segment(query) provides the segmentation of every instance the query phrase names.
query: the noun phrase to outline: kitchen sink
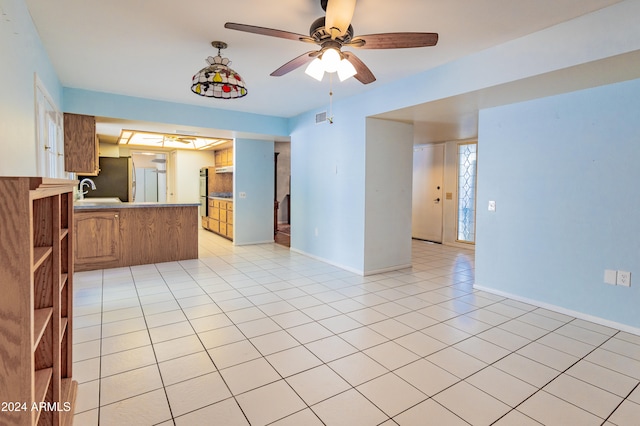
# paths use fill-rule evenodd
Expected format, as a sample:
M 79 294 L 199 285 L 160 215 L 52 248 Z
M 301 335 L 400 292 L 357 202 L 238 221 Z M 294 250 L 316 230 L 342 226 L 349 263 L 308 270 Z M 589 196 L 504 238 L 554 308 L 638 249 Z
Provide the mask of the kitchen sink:
M 76 205 L 77 204 L 104 204 L 121 203 L 120 199 L 116 197 L 105 197 L 103 198 L 99 197 L 95 197 L 93 198 L 86 198 L 79 200 L 75 200 Z

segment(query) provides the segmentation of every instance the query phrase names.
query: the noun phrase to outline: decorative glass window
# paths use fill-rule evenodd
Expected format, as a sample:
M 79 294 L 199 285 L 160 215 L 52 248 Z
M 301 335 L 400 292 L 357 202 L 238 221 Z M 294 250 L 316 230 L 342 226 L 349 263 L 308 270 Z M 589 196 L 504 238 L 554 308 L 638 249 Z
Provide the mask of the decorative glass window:
M 476 185 L 477 151 L 477 143 L 465 143 L 458 145 L 458 178 L 457 221 L 457 240 L 462 242 L 475 243 L 475 223 L 476 201 Z

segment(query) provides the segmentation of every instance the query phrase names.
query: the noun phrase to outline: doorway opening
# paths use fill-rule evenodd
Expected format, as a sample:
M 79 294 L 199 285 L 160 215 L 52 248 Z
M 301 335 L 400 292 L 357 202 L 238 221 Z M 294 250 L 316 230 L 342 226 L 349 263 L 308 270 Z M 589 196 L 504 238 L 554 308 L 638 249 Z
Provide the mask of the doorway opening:
M 274 147 L 274 160 L 275 164 L 274 185 L 274 192 L 275 196 L 274 205 L 274 241 L 279 244 L 290 248 L 291 230 L 291 185 L 290 142 L 275 142 Z
M 131 154 L 133 165 L 132 194 L 134 202 L 158 202 L 163 203 L 167 202 L 167 156 L 165 152 L 143 151 L 132 151 Z

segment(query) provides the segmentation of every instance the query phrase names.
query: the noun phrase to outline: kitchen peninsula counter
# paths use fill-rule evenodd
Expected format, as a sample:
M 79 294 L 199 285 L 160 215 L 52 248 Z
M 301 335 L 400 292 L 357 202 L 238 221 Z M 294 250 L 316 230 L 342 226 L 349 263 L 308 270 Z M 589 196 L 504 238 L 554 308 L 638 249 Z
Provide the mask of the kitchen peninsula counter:
M 198 258 L 198 203 L 108 202 L 91 202 L 86 200 L 74 205 L 75 218 L 74 220 L 75 234 L 74 255 L 76 271 L 82 271 L 193 259 Z

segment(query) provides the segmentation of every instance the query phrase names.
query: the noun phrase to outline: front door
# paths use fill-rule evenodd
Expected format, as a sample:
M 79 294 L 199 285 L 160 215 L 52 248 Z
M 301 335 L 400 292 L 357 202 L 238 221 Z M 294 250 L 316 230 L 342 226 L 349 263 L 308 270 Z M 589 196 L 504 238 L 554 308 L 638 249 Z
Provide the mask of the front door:
M 443 231 L 443 187 L 444 165 L 444 145 L 420 145 L 414 147 L 413 166 L 412 216 L 412 237 L 441 243 Z

